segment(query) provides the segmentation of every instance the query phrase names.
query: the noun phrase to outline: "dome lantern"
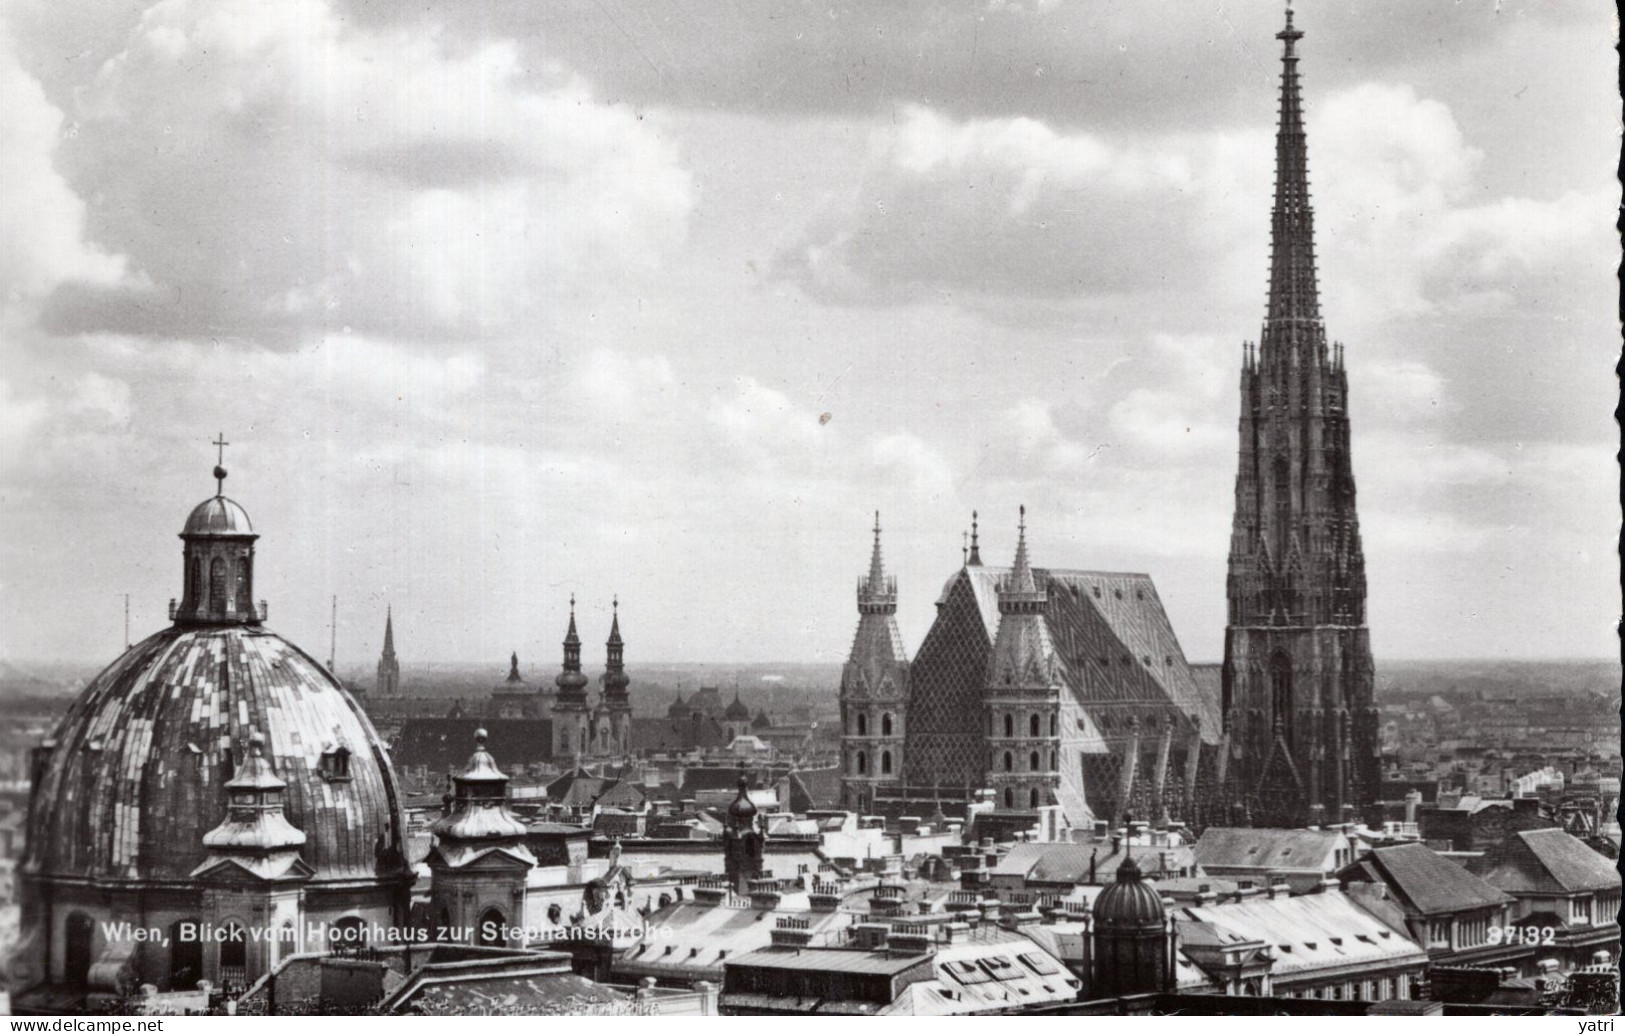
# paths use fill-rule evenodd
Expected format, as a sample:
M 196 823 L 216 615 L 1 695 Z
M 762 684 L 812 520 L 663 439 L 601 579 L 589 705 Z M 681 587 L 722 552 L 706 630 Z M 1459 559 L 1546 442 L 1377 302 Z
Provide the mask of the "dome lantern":
M 217 482 L 217 494 L 195 506 L 189 515 L 179 536 L 183 541 L 183 592 L 178 606 L 174 606 L 172 616 L 178 626 L 258 624 L 262 621 L 262 608 L 256 607 L 253 598 L 254 544 L 258 537 L 245 510 L 239 504 L 223 495 L 223 483 L 228 473 L 223 466 L 223 449 L 228 444 L 220 434 L 214 442 L 220 454 L 213 472 Z

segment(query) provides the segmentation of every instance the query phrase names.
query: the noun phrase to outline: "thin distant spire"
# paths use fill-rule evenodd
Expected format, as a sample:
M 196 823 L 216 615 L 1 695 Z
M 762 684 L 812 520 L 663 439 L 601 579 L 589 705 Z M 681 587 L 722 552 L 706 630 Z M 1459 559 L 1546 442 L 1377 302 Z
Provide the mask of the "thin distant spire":
M 580 640 L 577 630 L 575 614 L 575 598 L 572 592 L 569 601 L 569 618 L 567 632 L 564 643 L 567 645 L 574 644 L 579 644 Z
M 383 653 L 386 657 L 390 657 L 394 656 L 395 651 L 393 639 L 392 616 L 392 607 L 386 606 L 386 628 L 384 638 Z
M 982 562 L 980 557 L 978 536 L 979 532 L 977 511 L 973 510 L 969 543 L 969 549 L 968 558 L 966 562 L 967 566 L 980 566 Z
M 612 626 L 609 637 L 609 644 L 617 644 L 621 643 L 621 635 L 618 622 L 618 595 L 612 598 Z
M 517 652 L 515 651 L 511 653 L 510 662 L 510 670 L 507 677 L 507 682 L 517 682 L 521 681 L 517 659 Z

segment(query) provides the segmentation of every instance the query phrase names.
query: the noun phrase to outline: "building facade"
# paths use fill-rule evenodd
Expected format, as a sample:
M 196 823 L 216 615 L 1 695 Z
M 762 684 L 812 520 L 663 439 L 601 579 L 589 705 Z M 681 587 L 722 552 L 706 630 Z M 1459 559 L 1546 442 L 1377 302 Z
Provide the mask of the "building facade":
M 1350 820 L 1375 800 L 1378 776 L 1377 712 L 1373 696 L 1373 665 L 1366 618 L 1366 582 L 1351 460 L 1348 381 L 1341 344 L 1328 345 L 1320 308 L 1296 45 L 1301 36 L 1288 9 L 1283 44 L 1270 286 L 1260 343 L 1244 345 L 1239 428 L 1240 444 L 1227 584 L 1228 612 L 1222 685 L 1224 719 L 1229 738 L 1230 795 L 1246 805 L 1258 825 L 1293 826 Z

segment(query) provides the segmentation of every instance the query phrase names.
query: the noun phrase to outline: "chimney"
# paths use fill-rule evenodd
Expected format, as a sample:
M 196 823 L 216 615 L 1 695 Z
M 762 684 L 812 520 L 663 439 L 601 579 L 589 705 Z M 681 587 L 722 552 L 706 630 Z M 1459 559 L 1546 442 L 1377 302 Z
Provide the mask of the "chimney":
M 1419 790 L 1413 789 L 1405 795 L 1404 816 L 1404 821 L 1409 824 L 1414 824 L 1417 820 L 1417 811 L 1422 801 L 1422 795 Z
M 1193 904 L 1199 907 L 1212 904 L 1215 900 L 1215 896 L 1211 889 L 1211 884 L 1207 883 L 1201 883 L 1198 887 L 1197 891 L 1193 897 Z
M 1278 897 L 1284 898 L 1290 896 L 1290 888 L 1283 874 L 1270 874 L 1266 893 L 1268 898 L 1272 900 Z

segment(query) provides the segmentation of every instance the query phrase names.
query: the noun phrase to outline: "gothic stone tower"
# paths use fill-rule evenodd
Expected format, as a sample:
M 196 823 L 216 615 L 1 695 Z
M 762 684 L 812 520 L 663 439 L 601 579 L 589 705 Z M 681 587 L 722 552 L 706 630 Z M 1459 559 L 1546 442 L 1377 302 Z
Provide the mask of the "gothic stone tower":
M 1230 744 L 1228 804 L 1248 806 L 1259 825 L 1287 826 L 1348 820 L 1373 802 L 1377 786 L 1377 745 L 1372 663 L 1365 609 L 1366 584 L 1350 456 L 1347 380 L 1341 344 L 1328 346 L 1320 313 L 1296 45 L 1301 36 L 1287 10 L 1283 53 L 1268 307 L 1259 346 L 1244 345 L 1239 429 L 1240 447 L 1227 585 L 1228 613 L 1221 701 Z
M 879 516 L 876 512 L 870 573 L 858 583 L 857 600 L 860 621 L 839 690 L 842 722 L 842 804 L 850 810 L 864 810 L 872 799 L 875 785 L 899 782 L 903 771 L 904 720 L 909 688 L 909 663 L 895 616 L 897 607 L 896 581 L 885 574 L 880 541 Z
M 375 689 L 376 695 L 380 697 L 393 697 L 399 693 L 399 666 L 395 651 L 393 639 L 392 610 L 386 610 L 386 627 L 381 655 L 377 665 Z
M 1048 599 L 1047 580 L 1039 578 L 1030 566 L 1025 539 L 1025 509 L 1022 505 L 1016 554 L 1011 572 L 998 582 L 997 603 L 1000 618 L 987 675 L 986 695 L 988 772 L 985 784 L 995 789 L 998 801 L 1005 809 L 1032 809 L 1055 803 L 1060 783 L 1058 722 L 1063 684 L 1055 666 L 1055 650 L 1045 616 Z

